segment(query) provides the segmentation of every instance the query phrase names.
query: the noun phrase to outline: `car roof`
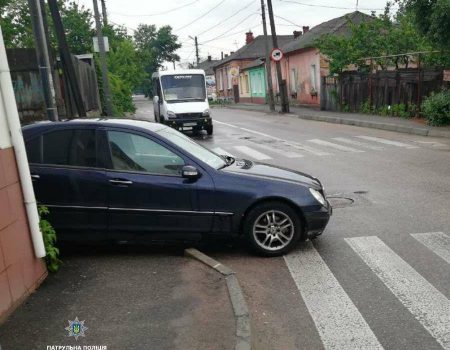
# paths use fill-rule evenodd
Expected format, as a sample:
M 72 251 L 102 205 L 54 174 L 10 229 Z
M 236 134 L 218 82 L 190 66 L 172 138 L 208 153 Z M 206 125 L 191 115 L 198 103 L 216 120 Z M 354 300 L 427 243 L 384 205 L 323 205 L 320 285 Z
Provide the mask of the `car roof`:
M 140 120 L 129 119 L 115 118 L 89 118 L 84 119 L 75 119 L 55 122 L 49 121 L 42 121 L 33 123 L 23 127 L 23 131 L 29 131 L 39 129 L 39 130 L 44 129 L 45 130 L 62 127 L 62 128 L 68 125 L 73 126 L 87 126 L 91 125 L 100 126 L 122 126 L 140 129 L 143 129 L 147 131 L 158 132 L 169 127 L 161 124 L 148 121 Z

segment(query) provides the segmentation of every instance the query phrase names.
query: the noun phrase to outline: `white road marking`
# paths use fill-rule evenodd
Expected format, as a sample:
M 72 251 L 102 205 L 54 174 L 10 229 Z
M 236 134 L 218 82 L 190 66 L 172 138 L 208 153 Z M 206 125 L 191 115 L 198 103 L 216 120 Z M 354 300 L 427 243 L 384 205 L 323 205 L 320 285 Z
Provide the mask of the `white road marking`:
M 282 150 L 278 149 L 273 146 L 272 147 L 267 145 L 268 144 L 256 143 L 255 141 L 255 146 L 266 150 L 279 155 L 284 156 L 288 158 L 300 158 L 304 156 L 298 153 Z
M 273 158 L 269 156 L 253 149 L 249 147 L 245 146 L 234 146 L 235 149 L 241 152 L 246 154 L 252 158 L 256 159 L 257 160 L 266 160 L 271 159 Z
M 219 147 L 214 148 L 212 150 L 216 153 L 220 155 L 226 155 L 230 156 L 234 158 L 234 155 L 233 155 L 225 150 Z
M 334 143 L 327 141 L 326 141 L 319 139 L 311 139 L 306 141 L 317 144 L 323 146 L 336 149 L 344 152 L 359 153 L 365 152 L 364 151 L 353 148 L 352 147 L 344 146 Z
M 302 144 L 295 142 L 289 142 L 283 139 L 267 134 L 257 131 L 241 127 L 236 126 L 228 123 L 221 122 L 216 120 L 217 123 L 226 125 L 234 128 L 238 128 L 245 131 L 262 136 L 282 142 L 286 145 L 314 154 L 319 156 L 323 156 L 330 155 L 330 153 L 324 152 Z
M 215 120 L 212 122 L 216 123 L 226 125 L 233 128 L 239 128 L 239 127 L 234 125 L 223 122 L 217 121 L 219 120 L 214 119 Z
M 433 232 L 429 233 L 421 233 L 411 234 L 412 238 L 413 237 L 432 251 L 437 255 L 443 259 L 450 264 L 450 236 L 449 236 L 442 232 Z
M 342 137 L 335 137 L 333 139 L 342 143 L 350 144 L 351 145 L 369 149 L 374 150 L 381 150 L 385 149 L 381 146 L 377 146 L 371 145 L 365 143 L 350 139 Z
M 362 259 L 380 279 L 425 328 L 441 345 L 445 349 L 450 349 L 450 301 L 407 263 L 376 236 L 368 236 L 366 237 L 346 238 L 345 240 L 350 246 Z
M 389 145 L 411 149 L 420 148 L 420 147 L 407 144 L 396 141 L 386 139 L 377 137 L 367 136 L 356 136 L 356 137 L 370 141 L 376 142 Z
M 325 349 L 383 349 L 381 345 L 363 317 L 314 247 L 311 242 L 306 242 L 300 249 L 285 256 L 285 261 L 301 295 L 317 328 Z

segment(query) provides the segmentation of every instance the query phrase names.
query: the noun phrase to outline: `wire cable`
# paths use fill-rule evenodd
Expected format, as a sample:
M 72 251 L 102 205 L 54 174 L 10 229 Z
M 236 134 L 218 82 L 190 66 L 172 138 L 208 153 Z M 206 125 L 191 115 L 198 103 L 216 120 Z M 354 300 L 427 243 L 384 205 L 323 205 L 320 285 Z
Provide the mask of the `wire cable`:
M 176 31 L 182 30 L 183 29 L 191 25 L 196 22 L 210 13 L 226 1 L 227 0 L 222 0 L 212 8 L 198 17 L 196 18 L 192 21 L 181 27 L 176 29 Z
M 222 24 L 228 20 L 232 18 L 238 14 L 242 11 L 246 9 L 256 1 L 257 0 L 254 0 L 249 3 L 232 14 L 232 15 L 217 23 L 216 23 L 212 26 L 197 34 L 196 35 L 196 36 L 200 36 L 200 35 L 205 33 L 214 28 Z
M 218 35 L 210 39 L 206 40 L 205 39 L 202 43 L 204 44 L 221 38 L 226 37 L 229 32 L 237 27 L 249 18 L 255 15 L 259 15 L 259 13 L 258 12 L 254 12 L 247 16 L 238 23 L 231 28 L 221 34 Z
M 336 9 L 351 10 L 355 10 L 355 8 L 353 7 L 343 7 L 328 5 L 313 4 L 303 3 L 298 1 L 288 0 L 278 0 L 278 1 L 286 3 L 291 3 L 303 6 L 314 7 L 325 8 Z M 359 8 L 360 10 L 371 11 L 378 11 L 383 10 L 385 9 L 377 8 Z
M 157 13 L 149 14 L 127 14 L 111 12 L 109 13 L 116 15 L 126 17 L 149 17 L 158 16 L 170 13 L 176 11 L 194 4 L 200 1 L 201 0 L 195 0 L 177 7 Z

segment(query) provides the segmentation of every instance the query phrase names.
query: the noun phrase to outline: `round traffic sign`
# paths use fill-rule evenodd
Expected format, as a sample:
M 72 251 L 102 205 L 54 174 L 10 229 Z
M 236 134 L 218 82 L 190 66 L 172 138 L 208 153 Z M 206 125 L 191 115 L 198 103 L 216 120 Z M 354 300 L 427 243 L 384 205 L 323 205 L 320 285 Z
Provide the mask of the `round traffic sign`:
M 270 58 L 274 61 L 276 62 L 281 60 L 284 56 L 283 52 L 278 48 L 274 48 L 271 52 L 270 54 Z

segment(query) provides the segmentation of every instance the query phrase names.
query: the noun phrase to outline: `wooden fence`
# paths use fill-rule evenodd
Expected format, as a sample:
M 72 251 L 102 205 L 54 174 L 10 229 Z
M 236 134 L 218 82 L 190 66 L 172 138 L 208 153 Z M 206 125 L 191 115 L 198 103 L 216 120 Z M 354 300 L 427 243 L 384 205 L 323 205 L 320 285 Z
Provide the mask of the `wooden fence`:
M 7 49 L 7 54 L 19 115 L 23 124 L 38 120 L 47 120 L 45 104 L 39 70 L 35 50 L 33 49 Z M 99 114 L 101 110 L 95 67 L 93 65 L 73 57 L 86 110 L 91 112 L 91 114 Z M 65 78 L 60 74 L 61 70 L 56 66 L 54 73 L 56 102 L 60 119 L 72 118 L 75 114 L 72 98 Z
M 337 110 L 344 109 L 351 111 L 359 111 L 364 103 L 369 103 L 376 108 L 401 104 L 408 106 L 420 106 L 424 98 L 434 91 L 438 91 L 444 87 L 450 87 L 449 82 L 443 80 L 443 69 L 434 68 L 432 69 L 422 69 L 412 68 L 410 69 L 401 69 L 393 71 L 378 71 L 374 73 L 352 72 L 344 72 L 338 77 L 322 77 L 321 86 L 321 109 L 337 111 Z

